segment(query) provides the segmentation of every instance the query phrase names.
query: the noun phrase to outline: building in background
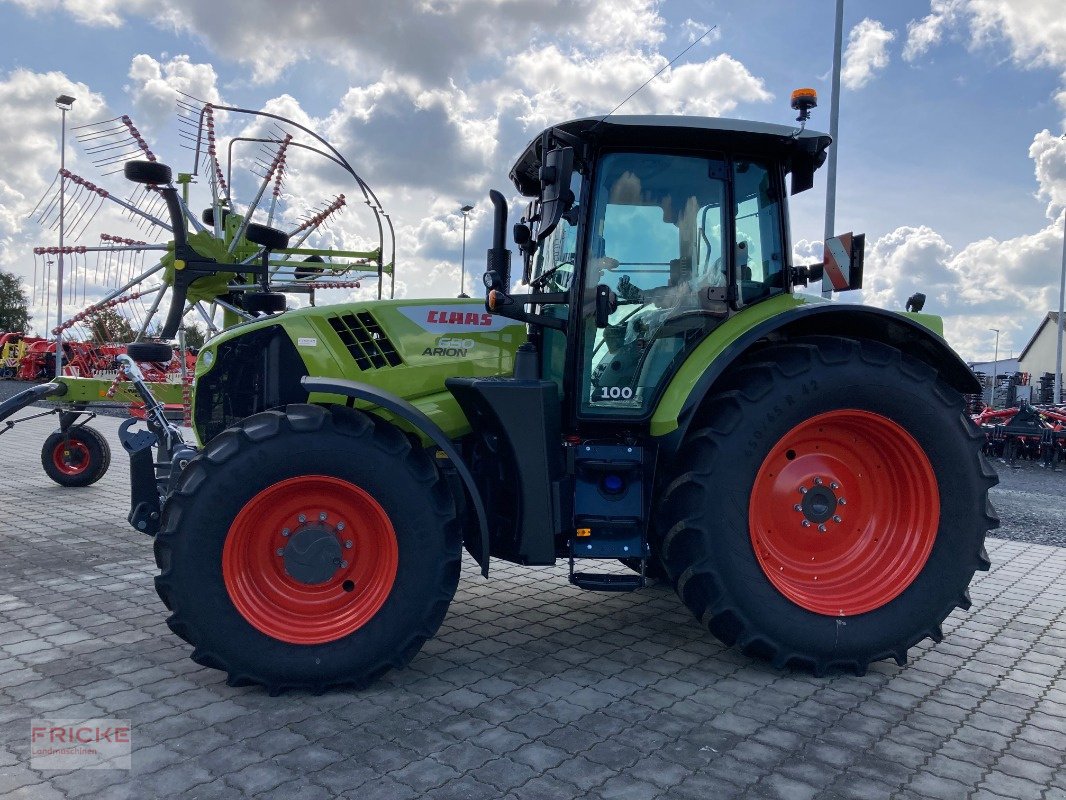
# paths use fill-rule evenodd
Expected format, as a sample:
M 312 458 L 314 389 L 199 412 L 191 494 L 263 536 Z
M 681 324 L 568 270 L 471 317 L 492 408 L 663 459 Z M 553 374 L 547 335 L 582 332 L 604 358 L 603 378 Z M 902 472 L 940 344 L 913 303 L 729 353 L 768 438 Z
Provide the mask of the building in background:
M 1049 312 L 1040 324 L 1032 337 L 1018 357 L 1019 369 L 1032 375 L 1034 380 L 1047 373 L 1054 373 L 1056 369 L 1056 355 L 1057 345 L 1056 341 L 1058 318 L 1058 312 Z

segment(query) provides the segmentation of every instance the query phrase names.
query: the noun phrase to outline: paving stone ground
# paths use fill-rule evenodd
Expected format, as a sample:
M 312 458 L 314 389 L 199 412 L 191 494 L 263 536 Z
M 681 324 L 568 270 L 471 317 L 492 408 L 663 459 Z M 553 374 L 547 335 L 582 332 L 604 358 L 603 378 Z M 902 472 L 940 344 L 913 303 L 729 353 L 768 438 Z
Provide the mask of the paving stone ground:
M 568 585 L 564 569 L 526 569 L 498 563 L 485 581 L 469 563 L 444 626 L 411 665 L 362 692 L 270 697 L 257 688 L 229 688 L 221 674 L 190 662 L 187 648 L 164 624 L 165 612 L 154 591 L 151 541 L 127 526 L 127 461 L 115 438 L 118 420 L 97 420 L 116 450 L 112 469 L 101 483 L 86 489 L 61 489 L 42 474 L 37 453 L 55 418 L 23 424 L 0 439 L 0 796 L 7 798 L 326 798 L 331 797 L 544 800 L 555 798 L 954 798 L 1066 800 L 1066 549 L 990 538 L 991 572 L 979 574 L 971 589 L 973 608 L 947 619 L 943 644 L 918 644 L 907 667 L 877 663 L 866 676 L 833 675 L 825 678 L 771 669 L 715 642 L 663 585 L 624 595 L 588 594 Z M 29 720 L 44 715 L 69 718 L 116 717 L 132 720 L 132 770 L 36 771 L 29 764 Z

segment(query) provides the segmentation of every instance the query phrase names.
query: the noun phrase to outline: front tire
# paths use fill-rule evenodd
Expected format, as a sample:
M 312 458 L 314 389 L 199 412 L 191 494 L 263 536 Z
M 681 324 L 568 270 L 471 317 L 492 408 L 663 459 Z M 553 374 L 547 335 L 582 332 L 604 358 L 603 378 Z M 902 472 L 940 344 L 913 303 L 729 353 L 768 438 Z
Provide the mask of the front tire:
M 154 550 L 159 568 L 156 590 L 173 615 L 166 621 L 175 633 L 194 646 L 195 662 L 228 672 L 230 685 L 261 684 L 273 693 L 296 688 L 320 691 L 343 685 L 365 686 L 389 669 L 407 664 L 440 626 L 456 588 L 460 571 L 461 539 L 453 500 L 433 461 L 394 426 L 347 408 L 296 405 L 251 416 L 216 437 L 183 472 L 165 507 Z
M 997 477 L 980 453 L 982 437 L 965 416 L 962 396 L 942 382 L 931 367 L 880 343 L 831 337 L 813 337 L 798 343 L 767 348 L 735 369 L 723 391 L 709 400 L 677 456 L 657 513 L 665 565 L 683 601 L 718 639 L 779 666 L 802 666 L 818 674 L 837 666 L 862 674 L 870 662 L 890 657 L 905 664 L 908 648 L 925 638 L 941 639 L 940 624 L 955 607 L 969 608 L 967 587 L 975 571 L 990 566 L 983 547 L 984 533 L 999 524 L 986 496 Z

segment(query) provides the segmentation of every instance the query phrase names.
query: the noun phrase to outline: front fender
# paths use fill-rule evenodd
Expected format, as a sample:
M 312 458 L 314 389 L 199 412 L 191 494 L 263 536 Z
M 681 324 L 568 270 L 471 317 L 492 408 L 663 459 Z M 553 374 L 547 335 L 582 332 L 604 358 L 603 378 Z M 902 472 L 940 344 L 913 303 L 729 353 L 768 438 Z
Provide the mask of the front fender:
M 489 555 L 489 542 L 487 516 L 474 479 L 458 451 L 443 430 L 419 409 L 404 399 L 369 384 L 344 379 L 304 376 L 300 382 L 309 393 L 333 394 L 368 402 L 406 421 L 443 451 L 452 462 L 466 489 L 477 518 L 480 531 L 480 554 L 470 552 L 482 569 L 483 576 L 488 577 Z
M 942 321 L 934 315 L 893 312 L 868 306 L 809 301 L 798 296 L 783 296 L 761 304 L 728 320 L 697 347 L 671 380 L 650 421 L 650 434 L 680 440 L 696 409 L 729 367 L 760 342 L 768 341 L 781 342 L 801 336 L 829 335 L 880 341 L 927 363 L 938 371 L 944 380 L 962 394 L 980 393 L 980 385 L 972 372 L 941 335 Z

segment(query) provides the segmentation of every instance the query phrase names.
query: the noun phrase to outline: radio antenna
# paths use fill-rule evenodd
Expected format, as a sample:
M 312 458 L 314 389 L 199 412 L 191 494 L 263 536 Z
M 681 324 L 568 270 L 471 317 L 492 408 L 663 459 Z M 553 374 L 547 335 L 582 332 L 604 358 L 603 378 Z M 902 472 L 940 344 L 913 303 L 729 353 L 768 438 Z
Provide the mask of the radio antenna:
M 689 44 L 689 45 L 630 94 L 615 107 L 601 118 L 597 122 L 589 131 L 590 133 L 611 115 L 612 115 L 683 56 L 713 31 L 718 28 L 716 23 Z

